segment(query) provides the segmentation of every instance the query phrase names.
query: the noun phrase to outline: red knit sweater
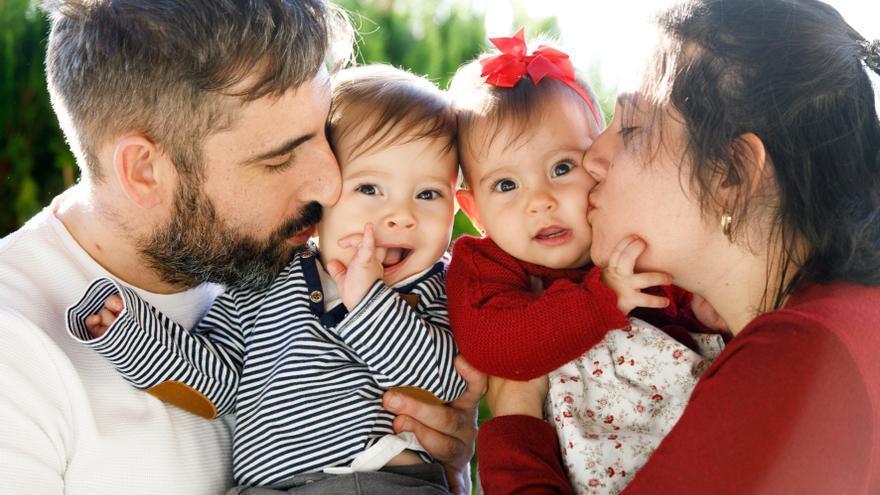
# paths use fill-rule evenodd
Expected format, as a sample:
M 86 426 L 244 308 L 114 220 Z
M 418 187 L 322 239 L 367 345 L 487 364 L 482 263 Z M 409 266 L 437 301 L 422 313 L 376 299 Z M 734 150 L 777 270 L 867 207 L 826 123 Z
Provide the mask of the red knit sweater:
M 659 493 L 880 494 L 880 289 L 840 283 L 804 287 L 791 297 L 786 308 L 759 316 L 737 335 L 701 378 L 681 419 L 623 493 L 627 494 L 655 494 Z M 477 439 L 480 476 L 487 495 L 572 493 L 561 466 L 555 430 L 546 422 L 523 415 L 495 418 L 482 425 Z
M 453 333 L 461 353 L 469 363 L 489 375 L 524 380 L 543 375 L 578 357 L 599 342 L 609 330 L 628 326 L 628 321 L 616 306 L 616 294 L 600 282 L 600 270 L 591 265 L 582 269 L 558 270 L 519 261 L 502 250 L 491 240 L 465 236 L 456 241 L 447 276 L 448 309 Z M 540 279 L 544 289 L 539 295 L 533 292 L 530 276 Z

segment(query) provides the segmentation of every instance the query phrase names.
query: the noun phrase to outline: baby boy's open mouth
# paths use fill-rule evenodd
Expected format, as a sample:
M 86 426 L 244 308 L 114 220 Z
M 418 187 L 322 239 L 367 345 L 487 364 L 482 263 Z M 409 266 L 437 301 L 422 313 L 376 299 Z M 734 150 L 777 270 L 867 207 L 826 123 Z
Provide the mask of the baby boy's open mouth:
M 403 264 L 413 251 L 413 249 L 401 247 L 387 247 L 386 250 L 385 256 L 382 262 L 383 268 L 385 268 L 386 273 L 391 270 Z

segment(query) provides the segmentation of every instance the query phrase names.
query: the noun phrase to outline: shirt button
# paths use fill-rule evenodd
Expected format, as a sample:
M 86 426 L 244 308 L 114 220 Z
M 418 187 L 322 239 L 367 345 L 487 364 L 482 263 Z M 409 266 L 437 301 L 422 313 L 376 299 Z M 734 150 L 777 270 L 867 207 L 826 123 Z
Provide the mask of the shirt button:
M 316 290 L 311 292 L 309 298 L 310 296 L 311 301 L 317 303 L 322 301 L 323 299 L 323 295 L 321 291 Z

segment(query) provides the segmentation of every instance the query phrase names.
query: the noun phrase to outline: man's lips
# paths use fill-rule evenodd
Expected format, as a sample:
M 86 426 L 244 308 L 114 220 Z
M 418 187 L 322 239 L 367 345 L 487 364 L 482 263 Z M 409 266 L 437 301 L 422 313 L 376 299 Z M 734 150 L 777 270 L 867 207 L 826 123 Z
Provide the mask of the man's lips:
M 287 238 L 287 243 L 292 245 L 299 246 L 306 244 L 310 238 L 314 235 L 316 228 L 317 227 L 313 225 L 305 228 L 295 233 Z
M 554 246 L 566 243 L 574 236 L 571 230 L 560 226 L 552 225 L 554 226 L 545 227 L 539 230 L 533 237 L 535 241 L 543 245 Z

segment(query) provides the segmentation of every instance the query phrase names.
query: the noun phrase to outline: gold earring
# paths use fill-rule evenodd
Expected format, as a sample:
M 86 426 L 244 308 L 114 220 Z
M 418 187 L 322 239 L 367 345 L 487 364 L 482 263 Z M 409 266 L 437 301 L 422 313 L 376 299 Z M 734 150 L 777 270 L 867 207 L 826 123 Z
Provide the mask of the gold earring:
M 727 212 L 723 212 L 720 217 L 721 226 L 722 232 L 728 239 L 728 240 L 732 242 L 732 228 L 733 218 L 731 213 Z

